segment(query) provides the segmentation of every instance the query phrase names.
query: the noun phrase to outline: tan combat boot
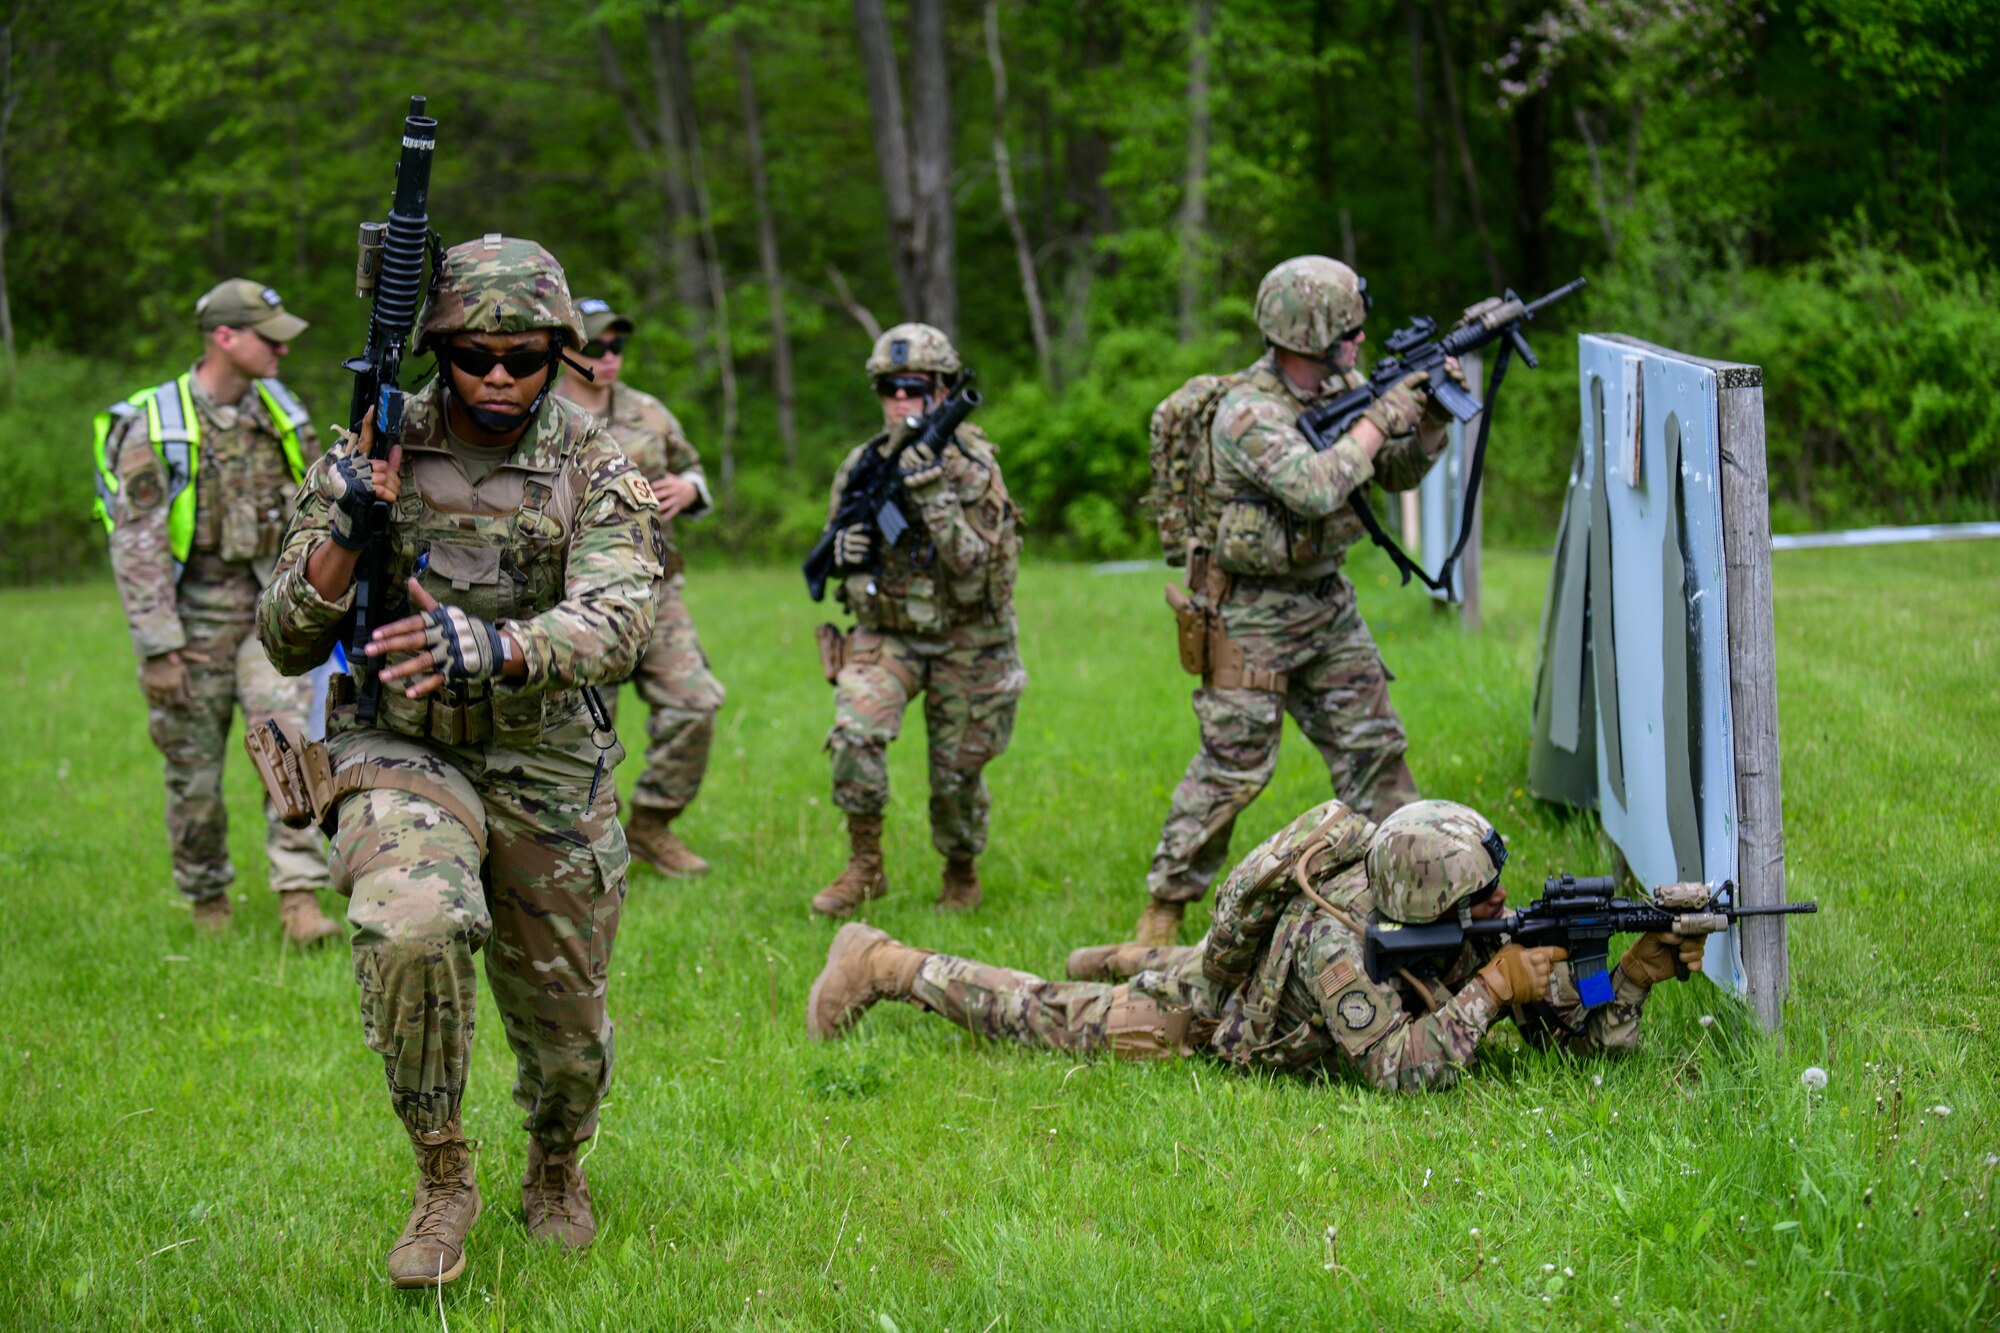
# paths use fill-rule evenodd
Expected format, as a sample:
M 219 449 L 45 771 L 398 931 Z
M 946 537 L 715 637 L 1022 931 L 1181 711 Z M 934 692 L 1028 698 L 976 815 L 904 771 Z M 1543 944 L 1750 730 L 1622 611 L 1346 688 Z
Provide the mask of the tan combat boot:
M 952 857 L 947 859 L 943 873 L 941 890 L 935 906 L 937 911 L 946 912 L 970 911 L 978 907 L 982 901 L 983 891 L 975 860 L 970 857 Z
M 193 923 L 198 936 L 217 937 L 225 933 L 230 925 L 232 909 L 229 897 L 226 892 L 213 898 L 197 901 L 192 904 Z
M 825 915 L 837 917 L 850 915 L 861 902 L 883 896 L 888 889 L 880 842 L 883 821 L 880 815 L 849 814 L 847 820 L 851 849 L 850 860 L 834 881 L 812 899 L 811 909 Z
M 1070 952 L 1066 962 L 1066 973 L 1072 979 L 1082 981 L 1120 981 L 1129 979 L 1144 968 L 1146 958 L 1158 947 L 1138 942 L 1126 942 L 1117 944 L 1084 947 Z
M 908 999 L 920 965 L 931 953 L 900 944 L 882 930 L 859 923 L 848 923 L 838 931 L 830 947 L 827 962 L 809 992 L 807 1021 L 809 1031 L 816 1039 L 830 1039 L 839 1036 L 871 1006 L 882 999 Z
M 280 896 L 280 916 L 285 940 L 302 948 L 310 947 L 339 934 L 341 930 L 339 924 L 323 915 L 314 892 L 307 890 L 283 891 Z
M 1185 907 L 1185 903 L 1149 900 L 1135 928 L 1133 942 L 1152 947 L 1169 947 L 1176 944 Z
M 563 1153 L 552 1152 L 531 1139 L 526 1173 L 522 1185 L 522 1206 L 526 1230 L 532 1239 L 556 1241 L 568 1249 L 585 1249 L 594 1242 L 597 1231 L 587 1179 L 574 1147 Z
M 388 1256 L 388 1272 L 394 1287 L 405 1288 L 439 1285 L 456 1279 L 465 1268 L 464 1240 L 481 1207 L 473 1169 L 472 1146 L 464 1137 L 456 1117 L 444 1129 L 429 1132 L 408 1130 L 418 1161 L 419 1176 L 409 1220 Z
M 682 810 L 635 806 L 625 825 L 626 838 L 632 855 L 667 877 L 691 877 L 709 873 L 710 864 L 690 848 L 669 827 Z

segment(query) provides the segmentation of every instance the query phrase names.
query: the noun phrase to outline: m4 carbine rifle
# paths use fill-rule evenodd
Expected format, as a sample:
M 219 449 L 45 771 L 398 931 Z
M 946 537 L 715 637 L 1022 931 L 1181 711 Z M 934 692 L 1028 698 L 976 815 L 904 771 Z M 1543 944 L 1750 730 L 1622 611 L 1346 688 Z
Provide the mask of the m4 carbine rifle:
M 1494 402 L 1512 355 L 1518 353 L 1531 370 L 1539 365 L 1521 327 L 1540 311 L 1586 286 L 1586 279 L 1580 277 L 1533 301 L 1525 301 L 1510 289 L 1504 297 L 1490 298 L 1466 310 L 1458 325 L 1440 338 L 1435 319 L 1423 315 L 1388 337 L 1385 357 L 1373 366 L 1367 383 L 1314 406 L 1298 417 L 1297 426 L 1318 452 L 1328 450 L 1374 402 L 1415 371 L 1428 372 L 1427 393 L 1462 423 L 1483 411 L 1479 398 L 1451 378 L 1443 367 L 1447 358 L 1460 357 L 1496 342 L 1502 346 L 1493 369 L 1464 491 L 1466 497 L 1477 497 Z M 1455 598 L 1451 576 L 1471 532 L 1475 504 L 1469 499 L 1464 504 L 1458 538 L 1433 580 L 1381 528 L 1364 489 L 1356 488 L 1348 503 L 1373 541 L 1391 556 L 1406 586 L 1412 577 Z
M 896 545 L 913 527 L 902 506 L 908 499 L 902 482 L 900 461 L 904 453 L 921 443 L 940 457 L 947 446 L 955 444 L 955 431 L 983 401 L 980 394 L 969 386 L 974 373 L 967 371 L 952 394 L 921 418 L 909 418 L 901 443 L 888 453 L 877 447 L 865 447 L 849 473 L 834 513 L 802 567 L 812 601 L 823 601 L 825 586 L 831 575 L 879 571 L 884 548 Z M 866 563 L 853 569 L 835 566 L 836 536 L 842 529 L 864 524 L 872 538 Z
M 1580 996 L 1588 1008 L 1612 999 L 1612 985 L 1607 969 L 1608 944 L 1613 934 L 1669 931 L 1682 935 L 1705 935 L 1725 930 L 1740 918 L 1817 912 L 1816 901 L 1761 907 L 1731 906 L 1734 884 L 1726 880 L 1717 890 L 1699 882 L 1670 884 L 1657 889 L 1649 901 L 1619 898 L 1614 877 L 1577 878 L 1567 874 L 1548 878 L 1540 900 L 1491 920 L 1474 920 L 1464 925 L 1452 920 L 1409 926 L 1372 917 L 1365 932 L 1364 959 L 1369 978 L 1382 984 L 1402 969 L 1425 966 L 1432 958 L 1457 954 L 1468 938 L 1507 936 L 1526 947 L 1556 946 L 1566 949 Z
M 438 243 L 429 225 L 427 202 L 437 122 L 425 114 L 426 97 L 412 96 L 401 134 L 401 151 L 388 221 L 360 223 L 356 296 L 372 299 L 363 353 L 342 365 L 356 375 L 349 415 L 349 428 L 359 434 L 368 411 L 375 410 L 373 459 L 386 459 L 402 437 L 405 396 L 399 384 L 400 367 L 426 285 L 423 278 L 427 257 L 435 280 Z M 369 508 L 368 533 L 357 573 L 346 650 L 349 668 L 357 680 L 357 715 L 362 722 L 373 722 L 378 712 L 381 684 L 377 667 L 364 648 L 384 615 L 389 506 L 378 498 Z

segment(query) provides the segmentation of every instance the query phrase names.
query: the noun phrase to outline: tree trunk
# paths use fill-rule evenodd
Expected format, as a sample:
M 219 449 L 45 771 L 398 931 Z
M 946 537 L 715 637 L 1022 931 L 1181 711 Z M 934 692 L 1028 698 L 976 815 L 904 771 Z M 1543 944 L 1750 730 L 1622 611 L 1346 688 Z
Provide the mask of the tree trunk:
M 650 121 L 642 117 L 643 104 L 625 72 L 612 36 L 601 24 L 596 29 L 599 63 L 637 151 L 655 163 L 655 178 L 664 206 L 664 244 L 675 295 L 699 347 L 704 336 L 705 283 L 693 226 L 693 198 L 686 178 L 683 153 L 665 52 L 649 18 L 647 26 L 648 62 L 655 109 Z
M 835 263 L 829 261 L 826 265 L 826 271 L 841 306 L 862 328 L 871 342 L 880 338 L 883 331 L 882 325 L 872 311 L 856 299 L 844 275 Z
M 1425 88 L 1425 44 L 1422 13 L 1415 0 L 1400 0 L 1399 6 L 1404 22 L 1408 47 L 1412 114 L 1416 140 L 1420 151 L 1428 151 L 1432 164 L 1433 243 L 1440 243 L 1451 231 L 1450 198 L 1450 165 L 1445 136 L 1438 132 L 1426 103 Z
M 903 315 L 910 320 L 922 317 L 923 285 L 916 259 L 916 212 L 912 193 L 909 139 L 905 128 L 900 83 L 893 44 L 883 0 L 854 0 L 854 11 L 888 225 L 891 252 Z
M 1186 344 L 1199 334 L 1203 260 L 1206 223 L 1205 192 L 1211 114 L 1209 73 L 1210 37 L 1215 0 L 1193 0 L 1188 62 L 1187 108 L 1188 114 L 1180 236 L 1179 340 Z
M 1040 377 L 1045 385 L 1052 385 L 1048 327 L 1034 258 L 1016 200 L 1013 172 L 1006 137 L 1007 81 L 999 31 L 998 0 L 986 0 L 984 12 L 987 55 L 993 81 L 993 152 L 1002 208 L 1013 240 Z
M 1470 207 L 1492 291 L 1497 294 L 1504 288 L 1505 283 L 1485 217 L 1475 164 L 1457 91 L 1456 76 L 1441 0 L 1431 0 L 1430 14 L 1437 45 L 1447 112 L 1467 187 Z
M 1551 128 L 1552 96 L 1544 90 L 1519 101 L 1510 122 L 1520 269 L 1517 279 L 1525 291 L 1546 291 L 1551 279 L 1547 217 L 1553 197 L 1554 175 L 1551 154 Z
M 1597 212 L 1608 257 L 1616 258 L 1616 239 L 1607 195 L 1598 143 L 1584 110 L 1579 106 L 1575 111 L 1575 119 L 1581 138 L 1586 146 L 1592 182 L 1593 200 Z
M 4 357 L 4 386 L 9 398 L 13 395 L 17 370 L 17 351 L 7 279 L 6 247 L 9 231 L 7 204 L 10 195 L 8 185 L 8 148 L 11 120 L 20 96 L 14 87 L 13 72 L 13 20 L 11 15 L 5 23 L 0 23 L 0 357 Z
M 923 281 L 921 318 L 955 338 L 957 331 L 954 206 L 951 187 L 952 149 L 949 72 L 945 42 L 943 0 L 911 0 L 912 102 L 912 177 L 917 214 L 916 257 Z
M 797 435 L 792 353 L 785 304 L 785 290 L 774 218 L 771 211 L 759 104 L 756 93 L 748 40 L 740 25 L 733 35 L 733 49 L 745 127 L 745 146 L 750 168 L 754 206 L 757 214 L 760 260 L 766 289 L 773 348 L 773 371 L 778 430 L 788 471 L 797 467 Z
M 656 137 L 661 147 L 662 183 L 669 204 L 671 233 L 670 239 L 676 293 L 693 322 L 691 331 L 700 356 L 706 353 L 706 312 L 712 303 L 701 246 L 699 209 L 691 179 L 690 153 L 681 92 L 677 87 L 684 62 L 674 58 L 678 47 L 678 18 L 670 22 L 664 14 L 649 13 L 644 20 L 654 102 Z
M 692 81 L 683 19 L 678 12 L 666 16 L 648 15 L 648 27 L 658 31 L 657 49 L 663 54 L 668 81 L 661 91 L 668 95 L 684 151 L 688 183 L 692 197 L 702 275 L 712 317 L 712 339 L 722 399 L 722 420 L 718 452 L 722 502 L 725 510 L 733 496 L 735 468 L 734 446 L 739 427 L 738 391 L 731 344 L 727 288 L 721 264 L 697 118 L 692 98 Z

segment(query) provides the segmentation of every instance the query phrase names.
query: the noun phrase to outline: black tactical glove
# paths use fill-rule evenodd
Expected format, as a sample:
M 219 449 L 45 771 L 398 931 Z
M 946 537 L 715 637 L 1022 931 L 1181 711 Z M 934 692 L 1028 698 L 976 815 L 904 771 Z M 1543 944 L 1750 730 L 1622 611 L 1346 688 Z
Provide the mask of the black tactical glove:
M 331 458 L 320 491 L 331 503 L 331 535 L 334 542 L 343 549 L 358 550 L 365 544 L 367 533 L 367 516 L 376 496 L 371 482 L 372 470 L 370 459 L 361 453 Z
M 504 645 L 497 627 L 452 606 L 439 606 L 423 613 L 425 650 L 433 667 L 451 681 L 488 681 L 499 675 L 505 659 Z

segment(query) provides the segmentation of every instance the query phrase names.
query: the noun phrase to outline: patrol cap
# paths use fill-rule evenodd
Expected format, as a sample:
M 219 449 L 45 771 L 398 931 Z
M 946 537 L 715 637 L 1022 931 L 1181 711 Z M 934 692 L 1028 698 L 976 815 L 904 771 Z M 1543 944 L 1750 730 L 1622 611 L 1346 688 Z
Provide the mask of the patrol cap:
M 310 327 L 308 322 L 287 312 L 278 293 L 268 286 L 247 278 L 232 278 L 216 285 L 198 300 L 195 307 L 202 332 L 210 332 L 223 327 L 252 329 L 275 343 L 289 342 Z
M 577 310 L 582 318 L 583 332 L 587 342 L 597 340 L 608 331 L 630 334 L 636 330 L 633 321 L 615 312 L 608 302 L 600 298 L 587 298 L 577 302 Z

